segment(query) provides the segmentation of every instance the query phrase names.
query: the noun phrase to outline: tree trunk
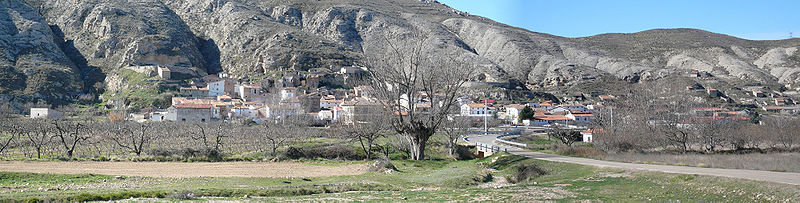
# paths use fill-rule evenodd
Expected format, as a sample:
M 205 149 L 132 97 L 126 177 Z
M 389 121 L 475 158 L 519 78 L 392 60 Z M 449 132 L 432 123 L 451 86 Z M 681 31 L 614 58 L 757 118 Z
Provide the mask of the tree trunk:
M 420 133 L 421 134 L 411 135 L 407 135 L 409 142 L 410 146 L 411 158 L 413 160 L 424 160 L 425 158 L 425 150 L 428 139 L 431 135 L 430 134 L 426 134 Z
M 371 159 L 370 149 L 369 149 L 366 147 L 362 137 L 360 136 L 359 135 L 358 139 L 361 146 L 362 150 L 365 154 L 366 155 L 366 159 L 369 160 Z

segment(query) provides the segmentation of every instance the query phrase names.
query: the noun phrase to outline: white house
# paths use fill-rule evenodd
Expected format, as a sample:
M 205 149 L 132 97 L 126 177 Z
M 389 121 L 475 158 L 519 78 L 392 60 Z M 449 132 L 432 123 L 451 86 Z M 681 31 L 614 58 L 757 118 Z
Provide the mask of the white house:
M 157 68 L 159 77 L 163 78 L 164 79 L 171 79 L 171 70 L 167 67 L 159 67 Z
M 319 120 L 328 121 L 334 121 L 334 110 L 322 110 L 318 112 L 318 118 Z
M 582 105 L 576 104 L 568 104 L 566 105 L 561 105 L 557 107 L 562 108 L 564 108 L 570 110 L 576 110 L 582 112 L 583 112 L 587 110 L 587 107 Z
M 255 118 L 257 114 L 257 110 L 251 107 L 243 106 L 236 106 L 232 108 L 230 113 L 231 113 L 230 117 L 249 118 Z
M 355 66 L 351 66 L 347 67 L 341 67 L 339 71 L 339 74 L 355 74 L 360 73 L 365 71 L 365 69 L 361 67 Z
M 245 100 L 246 101 L 250 101 L 255 99 L 258 98 L 261 88 L 260 86 L 242 85 L 237 85 L 234 90 L 235 92 L 239 97 L 240 98 Z
M 208 83 L 209 96 L 212 97 L 221 96 L 219 95 L 224 95 L 225 85 L 225 80 L 219 80 L 219 81 Z
M 588 143 L 593 142 L 593 134 L 602 132 L 602 129 L 589 129 L 581 132 L 582 137 L 582 141 Z
M 337 107 L 340 105 L 345 101 L 341 100 L 338 100 L 334 98 L 327 97 L 320 100 L 320 107 L 324 109 L 334 109 L 332 108 Z
M 166 121 L 167 120 L 168 112 L 153 112 L 150 117 L 151 121 L 156 122 Z
M 549 110 L 547 111 L 551 114 L 558 114 L 565 115 L 572 111 L 569 110 L 569 109 L 561 107 L 557 107 Z
M 461 105 L 461 115 L 464 116 L 492 116 L 494 113 L 494 108 L 492 107 L 488 107 L 483 104 L 479 103 L 470 103 L 472 104 L 467 104 Z
M 576 123 L 585 125 L 592 121 L 593 120 L 595 116 L 593 114 L 589 113 L 569 113 L 565 116 L 575 121 Z
M 281 100 L 287 100 L 293 98 L 297 96 L 297 88 L 293 87 L 283 87 L 285 88 L 281 88 L 280 92 L 281 98 Z
M 30 117 L 33 118 L 43 118 L 56 120 L 61 119 L 63 114 L 61 112 L 47 108 L 31 108 L 30 111 Z
M 284 118 L 298 115 L 298 108 L 292 106 L 282 105 L 275 105 L 271 106 L 265 106 L 262 110 L 265 117 L 270 118 Z
M 519 115 L 523 108 L 524 110 L 525 106 L 526 105 L 516 104 L 510 104 L 512 105 L 507 105 L 505 106 L 505 110 L 506 118 L 511 120 L 513 124 L 518 124 L 519 122 Z

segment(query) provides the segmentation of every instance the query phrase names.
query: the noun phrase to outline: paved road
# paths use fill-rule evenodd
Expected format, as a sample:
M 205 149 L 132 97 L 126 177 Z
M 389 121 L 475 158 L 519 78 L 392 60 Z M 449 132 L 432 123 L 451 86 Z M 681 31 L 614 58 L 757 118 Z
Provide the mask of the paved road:
M 572 157 L 534 152 L 510 146 L 503 146 L 512 154 L 543 160 L 578 164 L 585 165 L 608 168 L 616 168 L 630 170 L 652 171 L 681 174 L 691 174 L 738 178 L 787 184 L 800 185 L 800 173 L 775 172 L 754 170 L 736 169 L 705 168 L 681 166 L 639 164 L 605 161 L 592 159 Z M 474 136 L 466 139 L 471 143 L 480 142 L 489 144 L 493 144 L 495 139 L 499 135 L 489 135 Z

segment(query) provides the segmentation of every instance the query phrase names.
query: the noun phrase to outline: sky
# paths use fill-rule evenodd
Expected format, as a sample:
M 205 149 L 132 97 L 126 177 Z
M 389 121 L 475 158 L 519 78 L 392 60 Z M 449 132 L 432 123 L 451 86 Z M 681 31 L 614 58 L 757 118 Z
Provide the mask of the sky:
M 660 28 L 696 28 L 753 40 L 773 40 L 789 38 L 791 31 L 794 37 L 800 37 L 800 0 L 673 0 L 631 0 L 627 1 L 617 0 L 440 0 L 438 1 L 459 10 L 475 15 L 486 17 L 498 22 L 538 32 L 568 37 L 583 37 L 606 33 L 629 33 Z

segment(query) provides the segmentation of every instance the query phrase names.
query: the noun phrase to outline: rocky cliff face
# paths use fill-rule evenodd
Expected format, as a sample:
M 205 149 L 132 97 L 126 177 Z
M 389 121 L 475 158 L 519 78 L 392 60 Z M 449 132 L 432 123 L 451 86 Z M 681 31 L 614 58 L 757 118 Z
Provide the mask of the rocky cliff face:
M 27 98 L 44 99 L 57 104 L 71 92 L 79 92 L 81 88 L 80 77 L 80 71 L 62 51 L 59 45 L 62 41 L 58 36 L 54 34 L 47 22 L 34 9 L 24 2 L 14 0 L 0 1 L 0 95 L 4 95 L 20 99 Z
M 753 41 L 692 29 L 653 30 L 630 34 L 607 34 L 582 38 L 566 38 L 515 28 L 461 12 L 434 1 L 404 0 L 341 0 L 331 1 L 299 0 L 277 1 L 233 0 L 28 0 L 22 1 L 3 1 L 0 16 L 3 20 L 1 44 L 5 54 L 3 74 L 10 75 L 1 82 L 29 80 L 28 70 L 59 70 L 65 73 L 56 75 L 73 82 L 54 87 L 62 91 L 91 86 L 107 77 L 116 75 L 119 69 L 129 66 L 157 65 L 191 67 L 198 75 L 224 73 L 242 79 L 287 70 L 321 70 L 356 64 L 364 64 L 367 57 L 386 50 L 384 36 L 405 36 L 397 38 L 401 41 L 429 41 L 424 50 L 436 57 L 456 56 L 468 58 L 481 73 L 476 81 L 507 83 L 523 88 L 566 87 L 611 78 L 632 82 L 657 78 L 691 69 L 711 72 L 720 80 L 755 82 L 773 84 L 794 84 L 800 81 L 800 57 L 797 50 L 800 40 Z M 54 92 L 42 88 L 15 87 L 11 89 L 37 93 Z M 39 43 L 45 46 L 34 46 L 25 43 Z M 80 78 L 84 83 L 72 84 Z

